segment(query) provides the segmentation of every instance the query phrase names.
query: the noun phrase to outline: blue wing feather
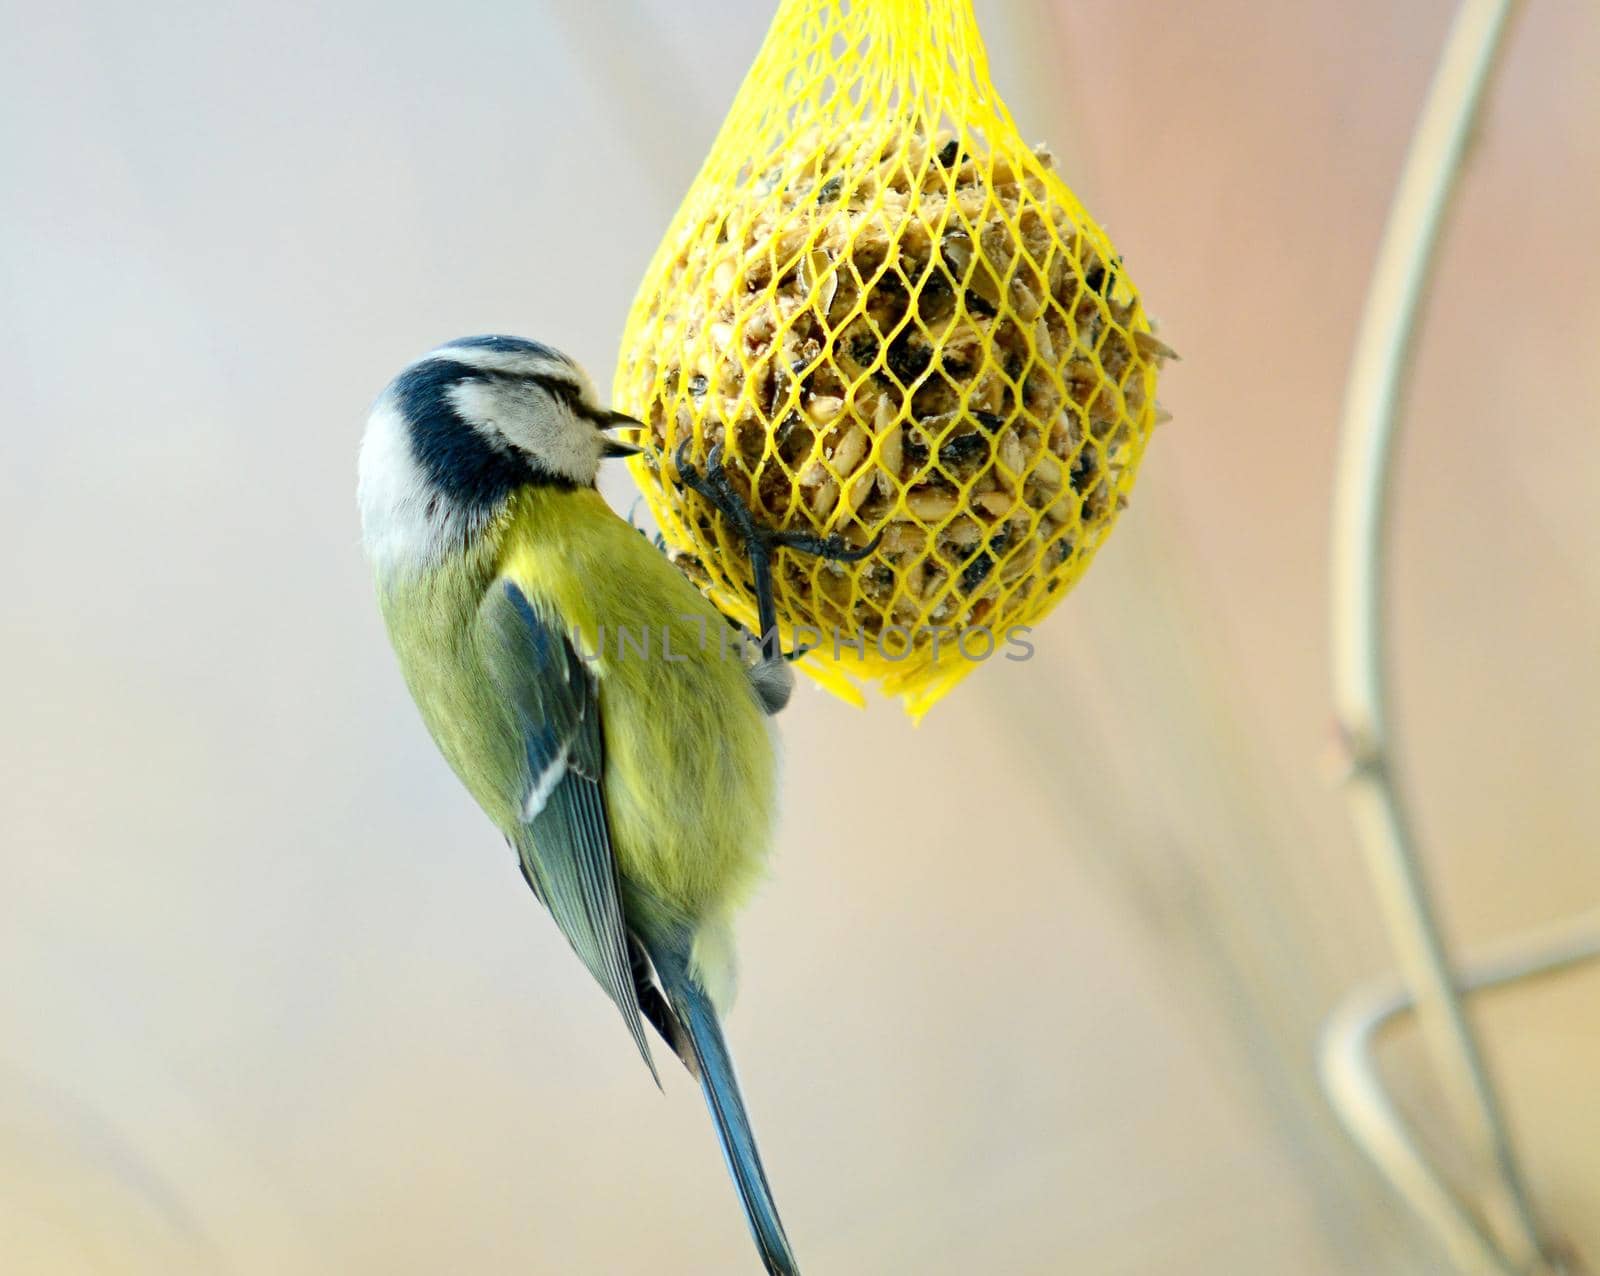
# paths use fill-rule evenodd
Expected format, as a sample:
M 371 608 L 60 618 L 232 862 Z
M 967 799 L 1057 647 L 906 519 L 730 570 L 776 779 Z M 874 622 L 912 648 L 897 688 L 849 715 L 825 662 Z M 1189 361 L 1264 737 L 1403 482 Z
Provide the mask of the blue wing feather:
M 490 591 L 479 614 L 484 657 L 502 700 L 513 713 L 523 741 L 527 764 L 527 791 L 519 797 L 525 821 L 511 836 L 529 881 L 576 952 L 618 1008 L 653 1077 L 655 1068 L 644 1036 L 602 787 L 605 773 L 604 740 L 596 681 L 566 636 L 540 616 L 516 584 L 506 580 Z

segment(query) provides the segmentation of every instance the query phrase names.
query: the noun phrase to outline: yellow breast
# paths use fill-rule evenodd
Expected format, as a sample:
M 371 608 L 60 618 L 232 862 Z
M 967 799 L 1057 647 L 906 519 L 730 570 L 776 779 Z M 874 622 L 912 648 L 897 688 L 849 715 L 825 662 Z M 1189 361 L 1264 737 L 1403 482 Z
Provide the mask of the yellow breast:
M 755 882 L 765 855 L 775 812 L 776 761 L 768 726 L 748 683 L 737 634 L 647 539 L 611 511 L 596 491 L 529 488 L 515 496 L 501 545 L 500 568 L 545 616 L 560 617 L 571 640 L 598 675 L 607 757 L 606 795 L 616 858 L 626 894 L 669 908 L 691 922 L 724 918 Z

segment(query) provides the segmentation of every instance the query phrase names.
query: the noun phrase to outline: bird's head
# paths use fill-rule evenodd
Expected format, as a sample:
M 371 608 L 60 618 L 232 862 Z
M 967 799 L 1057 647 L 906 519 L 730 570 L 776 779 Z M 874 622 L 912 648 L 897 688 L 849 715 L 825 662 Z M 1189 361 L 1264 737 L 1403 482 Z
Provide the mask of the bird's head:
M 471 461 L 474 450 L 484 450 L 526 467 L 532 480 L 579 486 L 592 485 L 601 458 L 633 454 L 638 449 L 611 436 L 608 430 L 639 425 L 632 418 L 601 406 L 588 375 L 566 355 L 540 343 L 508 336 L 477 336 L 452 341 L 415 362 L 397 378 L 388 391 L 407 423 L 418 458 L 438 469 Z
M 409 365 L 381 394 L 370 417 L 361 456 L 361 504 L 370 542 L 375 527 L 414 543 L 472 524 L 499 507 L 514 490 L 530 483 L 570 488 L 593 486 L 601 459 L 639 451 L 610 432 L 640 426 L 636 420 L 602 406 L 586 373 L 566 355 L 544 344 L 505 335 L 461 338 L 438 348 Z

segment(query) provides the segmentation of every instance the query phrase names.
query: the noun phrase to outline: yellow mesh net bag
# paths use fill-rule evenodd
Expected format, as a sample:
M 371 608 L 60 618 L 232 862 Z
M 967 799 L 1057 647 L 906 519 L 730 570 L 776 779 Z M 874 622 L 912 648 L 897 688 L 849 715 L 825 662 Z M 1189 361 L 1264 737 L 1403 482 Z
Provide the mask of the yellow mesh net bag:
M 1156 339 L 1111 245 L 1058 175 L 1046 150 L 1025 146 L 992 84 L 969 0 L 785 0 L 706 160 L 647 271 L 627 322 L 613 397 L 651 432 L 633 470 L 675 560 L 733 620 L 755 629 L 754 595 L 739 537 L 705 500 L 677 485 L 671 457 L 682 440 L 698 465 L 721 442 L 731 482 L 765 523 L 879 544 L 862 562 L 840 563 L 780 550 L 773 565 L 779 626 L 786 645 L 814 646 L 800 667 L 827 688 L 861 704 L 860 679 L 876 680 L 916 717 L 1053 607 L 1082 573 L 1122 507 L 1155 417 L 1154 380 L 1167 348 Z

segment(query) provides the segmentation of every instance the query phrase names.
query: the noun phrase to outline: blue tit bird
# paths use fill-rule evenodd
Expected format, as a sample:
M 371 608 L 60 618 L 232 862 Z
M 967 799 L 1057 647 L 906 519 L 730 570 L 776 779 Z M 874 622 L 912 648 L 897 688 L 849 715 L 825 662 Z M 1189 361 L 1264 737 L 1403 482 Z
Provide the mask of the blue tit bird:
M 768 560 L 779 547 L 854 559 L 842 543 L 774 532 L 756 525 L 711 453 L 703 471 L 676 457 L 679 475 L 743 532 L 758 588 L 763 635 L 759 655 L 730 634 L 726 621 L 644 537 L 608 507 L 594 486 L 600 460 L 638 451 L 610 431 L 639 424 L 600 405 L 591 382 L 574 362 L 549 346 L 517 338 L 487 335 L 454 341 L 413 362 L 381 393 L 368 421 L 359 458 L 359 506 L 382 613 L 406 683 L 445 760 L 509 842 L 528 884 L 617 1009 L 652 1075 L 656 1075 L 643 1025 L 648 1022 L 698 1080 L 767 1272 L 787 1275 L 798 1270 L 762 1166 L 719 1022 L 735 991 L 732 918 L 760 877 L 775 815 L 777 770 L 769 717 L 788 701 L 793 675 L 777 647 Z

